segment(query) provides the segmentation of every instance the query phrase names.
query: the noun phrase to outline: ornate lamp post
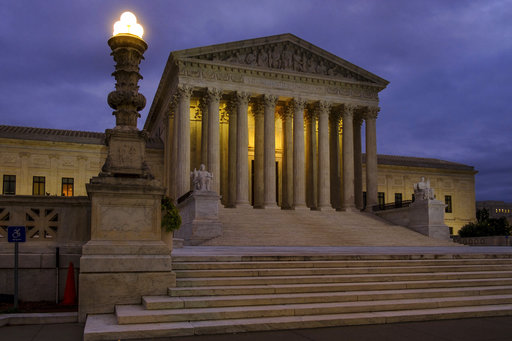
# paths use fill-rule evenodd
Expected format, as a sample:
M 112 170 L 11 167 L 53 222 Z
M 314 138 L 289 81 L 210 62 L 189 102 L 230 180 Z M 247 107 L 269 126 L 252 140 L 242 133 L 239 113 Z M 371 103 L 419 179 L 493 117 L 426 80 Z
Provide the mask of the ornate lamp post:
M 108 95 L 108 103 L 114 110 L 113 114 L 116 118 L 116 127 L 106 130 L 106 141 L 108 148 L 107 158 L 99 176 L 92 178 L 87 187 L 88 195 L 91 201 L 91 239 L 82 248 L 80 267 L 79 319 L 83 322 L 88 314 L 113 313 L 116 304 L 129 304 L 140 301 L 143 295 L 165 295 L 168 287 L 175 286 L 175 277 L 171 266 L 170 247 L 161 241 L 161 200 L 165 191 L 157 180 L 153 179 L 145 162 L 146 133 L 137 129 L 137 122 L 140 110 L 144 108 L 146 99 L 138 91 L 138 81 L 142 78 L 139 72 L 139 64 L 148 45 L 142 39 L 143 30 L 132 13 L 125 12 L 114 26 L 114 35 L 108 41 L 116 64 L 113 75 L 116 80 L 115 90 Z
M 120 20 L 115 23 L 113 35 L 108 41 L 116 65 L 113 74 L 116 80 L 115 90 L 108 95 L 108 104 L 115 110 L 113 114 L 116 118 L 116 127 L 106 131 L 106 142 L 109 147 L 108 156 L 99 176 L 118 176 L 127 175 L 132 176 L 151 177 L 149 170 L 145 163 L 145 144 L 147 136 L 145 132 L 137 130 L 137 120 L 140 116 L 139 112 L 146 106 L 146 98 L 138 92 L 138 82 L 142 77 L 139 72 L 139 65 L 148 46 L 142 38 L 143 28 L 137 21 L 136 17 L 130 12 L 126 12 L 121 15 Z

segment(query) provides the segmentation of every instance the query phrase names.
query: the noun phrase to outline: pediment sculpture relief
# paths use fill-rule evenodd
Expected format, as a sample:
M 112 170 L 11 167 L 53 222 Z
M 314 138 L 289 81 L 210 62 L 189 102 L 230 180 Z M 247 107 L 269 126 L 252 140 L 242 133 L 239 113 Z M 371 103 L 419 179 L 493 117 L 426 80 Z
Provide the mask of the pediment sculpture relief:
M 259 46 L 249 47 L 241 49 L 212 53 L 196 56 L 194 58 L 213 61 L 217 61 L 230 63 L 289 71 L 301 72 L 320 75 L 348 78 L 360 81 L 370 81 L 358 74 L 317 55 L 308 50 L 291 43 L 279 43 Z

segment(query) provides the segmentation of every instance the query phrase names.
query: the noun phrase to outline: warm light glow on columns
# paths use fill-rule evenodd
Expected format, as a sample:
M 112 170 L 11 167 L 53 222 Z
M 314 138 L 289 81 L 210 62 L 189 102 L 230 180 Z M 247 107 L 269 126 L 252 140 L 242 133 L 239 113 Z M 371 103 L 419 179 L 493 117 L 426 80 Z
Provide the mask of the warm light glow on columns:
M 306 203 L 306 192 L 305 181 L 306 177 L 305 170 L 305 156 L 304 133 L 304 113 L 305 101 L 299 98 L 296 98 L 292 100 L 291 104 L 294 110 L 293 123 L 293 168 L 294 172 L 293 183 L 294 190 L 293 191 L 293 203 L 295 209 L 303 209 L 307 208 Z
M 174 134 L 176 135 L 177 149 L 176 176 L 176 200 L 181 196 L 190 190 L 190 99 L 192 92 L 192 88 L 186 85 L 182 85 L 177 88 L 178 102 L 178 111 L 176 117 Z
M 378 205 L 378 195 L 377 178 L 378 174 L 377 167 L 377 152 L 376 129 L 376 121 L 378 113 L 380 109 L 377 107 L 371 107 L 366 114 L 366 183 L 367 201 L 366 210 L 371 211 L 373 206 Z
M 237 113 L 236 158 L 236 200 L 235 202 L 236 206 L 250 206 L 248 194 L 249 194 L 248 188 L 249 184 L 248 159 L 248 141 L 249 137 L 248 128 L 248 104 L 250 97 L 249 93 L 241 92 L 237 92 L 235 96 L 237 107 Z
M 208 106 L 208 131 L 207 162 L 208 160 L 207 170 L 213 173 L 213 184 L 210 189 L 220 194 L 220 181 L 221 177 L 220 170 L 220 134 L 219 111 L 220 100 L 223 92 L 220 89 L 210 88 L 207 90 Z
M 207 157 L 207 152 L 208 138 L 207 140 L 208 132 L 208 105 L 207 101 L 206 96 L 202 96 L 199 102 L 199 108 L 201 112 L 201 163 L 208 166 Z
M 262 208 L 264 201 L 264 109 L 260 100 L 259 102 L 254 103 L 252 112 L 253 112 L 255 120 L 254 167 L 254 194 L 253 192 L 254 200 L 254 208 Z
M 355 109 L 355 105 L 345 104 L 342 116 L 343 124 L 342 146 L 343 168 L 343 197 L 342 210 L 347 211 L 355 210 L 354 185 L 354 159 L 353 136 L 353 117 Z
M 354 174 L 355 172 L 354 181 L 354 186 L 355 204 L 356 208 L 360 210 L 363 209 L 362 171 L 362 156 L 361 135 L 361 131 L 362 119 L 360 115 L 356 115 L 353 120 L 354 134 Z
M 237 161 L 237 122 L 238 118 L 237 111 L 237 103 L 236 99 L 230 99 L 227 107 L 229 115 L 228 128 L 228 171 L 227 192 L 227 196 L 226 207 L 235 207 L 236 198 L 237 182 L 237 173 L 236 169 Z
M 306 203 L 309 208 L 313 209 L 317 207 L 317 165 L 318 167 L 317 161 L 316 126 L 316 116 L 314 112 L 311 108 L 308 108 L 305 115 L 306 123 Z
M 283 127 L 282 140 L 283 149 L 282 166 L 282 190 L 281 209 L 290 209 L 293 205 L 293 149 L 293 124 L 292 120 L 293 116 L 293 108 L 290 106 L 284 106 L 279 112 L 282 122 Z
M 277 208 L 276 195 L 276 182 L 275 159 L 275 106 L 277 101 L 277 97 L 273 95 L 263 95 L 264 113 L 264 208 Z
M 331 110 L 330 121 L 330 138 L 330 147 L 329 151 L 330 155 L 330 177 L 331 181 L 330 185 L 331 201 L 332 206 L 337 209 L 341 209 L 341 174 L 340 170 L 341 158 L 341 154 L 339 138 L 340 124 L 341 114 L 338 108 Z
M 317 111 L 318 109 L 318 179 L 317 177 L 318 185 L 318 201 L 317 210 L 328 210 L 332 209 L 330 199 L 330 166 L 329 143 L 329 119 L 330 103 L 323 101 L 318 103 Z

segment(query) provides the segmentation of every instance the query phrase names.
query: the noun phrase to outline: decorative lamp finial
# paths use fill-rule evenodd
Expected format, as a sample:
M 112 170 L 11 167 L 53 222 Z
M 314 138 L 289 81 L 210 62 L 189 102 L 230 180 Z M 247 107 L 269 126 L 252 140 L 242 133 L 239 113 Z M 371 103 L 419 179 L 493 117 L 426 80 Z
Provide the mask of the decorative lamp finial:
M 115 22 L 113 29 L 113 36 L 121 34 L 129 34 L 134 35 L 142 39 L 144 31 L 143 27 L 138 23 L 137 24 L 137 19 L 135 15 L 128 11 L 121 14 L 119 21 Z

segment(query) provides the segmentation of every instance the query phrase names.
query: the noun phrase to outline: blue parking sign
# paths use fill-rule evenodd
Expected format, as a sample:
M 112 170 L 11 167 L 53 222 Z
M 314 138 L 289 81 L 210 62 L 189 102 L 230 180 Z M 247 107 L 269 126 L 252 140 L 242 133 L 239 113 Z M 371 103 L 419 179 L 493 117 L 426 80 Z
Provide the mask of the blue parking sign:
M 8 242 L 26 242 L 26 231 L 25 226 L 8 226 Z

